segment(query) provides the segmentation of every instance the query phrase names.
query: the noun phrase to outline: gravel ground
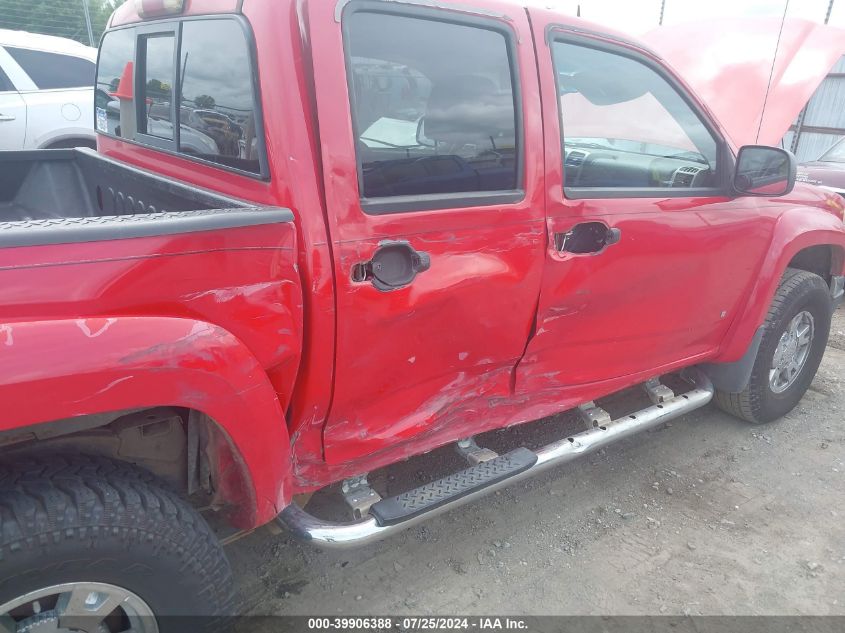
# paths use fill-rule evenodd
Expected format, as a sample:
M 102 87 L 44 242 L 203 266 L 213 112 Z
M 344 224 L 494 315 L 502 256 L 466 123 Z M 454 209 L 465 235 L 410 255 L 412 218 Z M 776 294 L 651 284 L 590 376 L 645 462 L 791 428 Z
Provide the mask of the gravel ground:
M 311 615 L 592 614 L 628 615 L 699 614 L 845 615 L 845 392 L 845 311 L 836 314 L 830 343 L 818 375 L 801 404 L 783 420 L 763 427 L 750 426 L 709 406 L 652 431 L 624 441 L 604 451 L 451 512 L 383 542 L 352 551 L 322 551 L 264 528 L 228 546 L 245 614 Z M 407 462 L 377 480 L 390 489 L 410 488 L 446 470 L 452 453 L 441 451 L 427 462 Z M 529 443 L 566 419 L 562 417 L 515 431 Z

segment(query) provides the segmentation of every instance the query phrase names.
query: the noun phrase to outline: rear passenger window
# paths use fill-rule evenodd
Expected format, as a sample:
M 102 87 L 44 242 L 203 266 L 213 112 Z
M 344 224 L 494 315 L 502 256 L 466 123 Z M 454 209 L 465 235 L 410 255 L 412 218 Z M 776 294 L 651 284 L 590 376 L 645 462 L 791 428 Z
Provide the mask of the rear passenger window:
M 520 187 L 520 139 L 509 41 L 505 34 L 495 28 L 394 14 L 355 11 L 344 19 L 353 120 L 362 199 L 373 199 L 398 196 L 435 196 L 447 194 L 514 191 Z
M 95 64 L 88 60 L 73 56 L 6 46 L 5 49 L 36 85 L 40 90 L 80 88 L 89 88 L 93 85 Z
M 128 139 L 250 174 L 261 175 L 265 172 L 262 122 L 254 77 L 253 62 L 244 26 L 237 19 L 213 19 L 183 20 L 180 37 L 177 23 L 162 23 L 161 27 L 168 33 L 140 33 L 133 27 L 107 32 L 102 41 L 97 75 L 96 106 L 96 126 L 99 132 Z M 135 86 L 144 93 L 140 99 L 135 98 Z

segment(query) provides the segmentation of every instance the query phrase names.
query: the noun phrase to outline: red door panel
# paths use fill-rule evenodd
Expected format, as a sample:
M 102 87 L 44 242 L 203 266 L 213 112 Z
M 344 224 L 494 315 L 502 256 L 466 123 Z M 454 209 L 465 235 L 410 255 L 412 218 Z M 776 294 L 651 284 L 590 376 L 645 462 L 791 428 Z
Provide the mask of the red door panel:
M 528 347 L 517 376 L 517 393 L 548 388 L 550 384 L 579 385 L 653 370 L 658 375 L 662 367 L 715 352 L 736 314 L 734 310 L 760 260 L 748 255 L 763 252 L 770 238 L 769 225 L 759 223 L 757 214 L 724 200 L 591 200 L 590 203 L 561 205 L 551 210 L 547 228 L 551 235 L 567 232 L 577 222 L 596 221 L 621 230 L 620 241 L 597 255 L 559 253 L 551 240 L 547 254 L 535 335 Z M 690 205 L 685 209 L 667 209 L 665 203 Z M 639 212 L 625 212 L 638 206 Z
M 730 199 L 722 193 L 684 193 L 669 187 L 656 170 L 666 162 L 647 142 L 637 146 L 627 144 L 626 131 L 633 130 L 628 139 L 642 140 L 650 131 L 648 122 L 619 120 L 625 108 L 654 108 L 645 96 L 619 97 L 619 107 L 590 94 L 595 68 L 586 67 L 576 86 L 584 86 L 580 95 L 566 85 L 566 78 L 579 74 L 568 69 L 557 78 L 551 50 L 555 40 L 554 15 L 532 10 L 535 37 L 551 28 L 549 39 L 539 38 L 538 66 L 545 109 L 548 239 L 536 331 L 517 370 L 516 394 L 534 394 L 572 385 L 584 385 L 627 376 L 658 375 L 662 369 L 715 355 L 770 240 L 770 225 L 760 222 L 755 204 L 746 199 Z M 564 169 L 577 170 L 578 166 L 565 166 L 561 138 L 561 111 L 568 152 L 573 138 L 599 157 L 585 181 L 634 182 L 641 172 L 653 187 L 665 186 L 666 195 L 625 195 L 624 191 L 592 190 L 591 198 L 569 199 L 564 194 Z M 618 241 L 596 252 L 581 254 L 560 251 L 561 238 L 575 227 L 592 221 L 618 231 Z M 565 41 L 580 47 L 606 46 L 610 52 L 642 58 L 645 54 L 612 42 L 564 33 Z M 607 128 L 596 118 L 573 121 L 580 112 L 590 112 L 590 96 L 601 107 L 611 107 Z M 656 143 L 678 143 L 683 131 L 676 123 L 671 130 L 659 129 L 652 133 Z M 566 51 L 577 67 L 579 50 Z M 637 172 L 637 161 L 649 167 Z M 614 172 L 612 179 L 597 166 Z
M 506 4 L 500 8 L 501 17 L 377 2 L 379 11 L 395 11 L 407 18 L 454 20 L 470 26 L 479 21 L 510 33 L 513 57 L 518 74 L 516 94 L 521 111 L 521 142 L 515 148 L 522 165 L 521 192 L 498 199 L 485 193 L 457 195 L 453 204 L 425 196 L 403 195 L 404 211 L 372 209 L 373 196 L 361 204 L 360 187 L 405 194 L 403 178 L 412 171 L 433 173 L 430 180 L 421 177 L 414 186 L 431 186 L 431 182 L 453 182 L 438 179 L 436 169 L 459 169 L 454 178 L 475 177 L 478 189 L 497 186 L 498 168 L 510 164 L 515 139 L 499 139 L 496 149 L 459 168 L 415 157 L 427 142 L 408 150 L 409 158 L 385 168 L 381 161 L 399 141 L 391 135 L 404 135 L 414 116 L 401 113 L 387 121 L 374 115 L 387 99 L 403 99 L 413 106 L 417 91 L 429 92 L 429 107 L 419 133 L 449 140 L 430 102 L 450 99 L 464 87 L 440 97 L 437 78 L 394 61 L 373 61 L 364 69 L 365 79 L 356 78 L 355 97 L 365 103 L 355 111 L 366 134 L 358 133 L 351 119 L 343 36 L 351 11 L 366 10 L 368 2 L 347 3 L 340 23 L 336 21 L 334 3 L 310 2 L 308 7 L 318 114 L 337 297 L 337 343 L 334 394 L 324 433 L 325 459 L 332 465 L 366 455 L 417 436 L 449 428 L 457 405 L 485 395 L 508 395 L 513 371 L 524 350 L 532 325 L 540 284 L 545 243 L 541 114 L 530 29 L 524 11 Z M 382 244 L 402 242 L 428 257 L 431 265 L 402 287 L 385 292 L 366 278 L 366 266 Z M 468 90 L 485 90 L 503 79 L 489 73 L 467 79 Z M 493 118 L 501 95 L 478 98 Z M 356 151 L 370 159 L 360 186 Z M 391 42 L 392 32 L 382 29 L 373 36 Z M 360 56 L 374 59 L 378 50 Z M 482 115 L 479 126 L 488 124 Z

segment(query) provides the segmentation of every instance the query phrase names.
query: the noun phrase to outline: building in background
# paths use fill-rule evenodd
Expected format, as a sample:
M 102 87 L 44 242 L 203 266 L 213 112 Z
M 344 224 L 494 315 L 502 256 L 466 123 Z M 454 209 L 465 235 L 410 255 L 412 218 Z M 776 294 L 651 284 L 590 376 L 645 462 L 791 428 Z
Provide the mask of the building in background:
M 783 147 L 792 150 L 801 162 L 815 160 L 845 135 L 845 56 L 833 69 L 818 89 L 783 140 Z

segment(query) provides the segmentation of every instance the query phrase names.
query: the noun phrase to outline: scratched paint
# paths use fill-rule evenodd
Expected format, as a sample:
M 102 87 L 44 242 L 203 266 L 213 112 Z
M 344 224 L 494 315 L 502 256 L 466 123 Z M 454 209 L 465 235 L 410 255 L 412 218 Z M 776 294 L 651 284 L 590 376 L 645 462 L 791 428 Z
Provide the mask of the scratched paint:
M 3 344 L 6 346 L 10 346 L 14 345 L 13 327 L 3 323 L 0 327 L 0 334 L 3 338 Z
M 86 244 L 0 250 L 0 351 L 0 400 L 14 403 L 13 420 L 31 423 L 113 407 L 171 404 L 203 410 L 220 425 L 213 442 L 225 500 L 242 509 L 239 523 L 248 528 L 272 518 L 296 492 L 321 487 L 475 433 L 535 419 L 634 384 L 653 374 L 704 360 L 733 360 L 748 343 L 785 265 L 798 249 L 818 243 L 845 245 L 840 218 L 812 211 L 822 199 L 806 187 L 776 202 L 703 198 L 632 199 L 569 202 L 563 198 L 557 94 L 546 35 L 561 24 L 576 24 L 552 12 L 492 1 L 478 3 L 518 37 L 514 53 L 520 81 L 524 197 L 514 203 L 377 216 L 364 214 L 360 204 L 340 26 L 334 20 L 334 3 L 281 0 L 271 3 L 243 2 L 243 12 L 254 29 L 261 76 L 293 79 L 262 82 L 271 180 L 260 181 L 105 136 L 98 139 L 102 153 L 165 176 L 261 204 L 291 207 L 297 224 Z M 386 239 L 405 239 L 432 257 L 432 267 L 407 288 L 387 294 L 351 281 L 350 270 Z M 624 224 L 622 242 L 590 261 L 563 256 L 552 249 L 555 232 L 598 216 Z M 187 4 L 188 13 L 233 11 L 237 0 Z M 704 310 L 689 323 L 690 311 L 702 295 L 719 308 Z M 138 19 L 129 2 L 120 9 L 116 24 Z M 742 231 L 750 247 L 738 250 L 730 232 Z M 43 361 L 44 349 L 67 351 L 47 366 Z M 247 485 L 227 476 L 242 467 Z M 835 254 L 835 271 L 842 270 L 843 258 Z
M 77 325 L 87 338 L 95 338 L 106 332 L 117 320 L 113 318 L 91 318 L 87 319 L 80 319 L 76 321 Z

